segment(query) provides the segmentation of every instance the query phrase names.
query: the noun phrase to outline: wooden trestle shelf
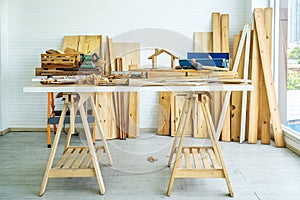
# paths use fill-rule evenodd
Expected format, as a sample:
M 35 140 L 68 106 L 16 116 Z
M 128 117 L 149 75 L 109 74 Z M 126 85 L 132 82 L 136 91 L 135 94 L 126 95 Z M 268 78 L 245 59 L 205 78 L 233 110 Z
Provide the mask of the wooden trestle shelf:
M 202 108 L 206 123 L 208 126 L 208 137 L 211 143 L 211 146 L 195 146 L 191 147 L 187 146 L 183 146 L 185 135 L 185 128 L 188 116 L 190 116 L 193 106 L 195 99 L 193 91 L 186 94 L 184 106 L 182 113 L 180 117 L 179 126 L 175 135 L 173 144 L 168 164 L 169 168 L 171 165 L 175 154 L 175 159 L 172 174 L 170 179 L 169 186 L 167 191 L 167 195 L 170 196 L 174 183 L 175 178 L 225 178 L 229 192 L 230 196 L 233 197 L 233 192 L 226 169 L 221 150 L 215 134 L 216 133 L 210 112 L 208 104 L 204 103 L 210 99 L 208 93 L 199 93 L 196 100 L 200 101 L 200 104 Z

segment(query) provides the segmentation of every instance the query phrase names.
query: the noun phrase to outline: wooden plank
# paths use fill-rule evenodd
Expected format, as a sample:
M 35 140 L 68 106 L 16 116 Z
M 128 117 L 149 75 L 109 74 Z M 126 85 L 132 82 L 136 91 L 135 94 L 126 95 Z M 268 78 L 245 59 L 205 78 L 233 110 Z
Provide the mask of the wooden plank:
M 251 82 L 253 86 L 253 91 L 249 91 L 249 100 L 248 119 L 248 143 L 257 143 L 258 135 L 258 129 L 259 99 L 259 69 L 261 66 L 261 62 L 259 52 L 258 42 L 256 33 L 255 29 L 253 32 L 252 30 L 252 41 L 251 62 L 251 73 L 250 78 L 252 82 Z
M 205 118 L 202 107 L 201 108 L 202 95 L 199 95 L 200 100 L 198 101 L 197 102 L 197 131 L 195 135 L 193 136 L 196 138 L 207 138 L 207 132 L 208 130 L 207 125 L 205 119 Z
M 78 51 L 82 52 L 84 54 L 91 54 L 95 53 L 100 57 L 101 46 L 102 42 L 102 35 L 81 35 L 79 38 Z
M 79 40 L 79 36 L 64 36 L 64 40 L 62 49 L 63 51 L 67 48 L 72 48 L 70 49 L 78 50 Z
M 225 53 L 229 53 L 230 52 L 229 45 L 229 14 L 222 14 L 221 17 L 221 52 Z
M 242 92 L 232 92 L 231 99 L 231 141 L 240 141 L 240 136 L 241 114 L 242 96 Z M 243 78 L 243 77 L 244 69 L 243 71 L 244 65 L 245 45 L 244 45 L 238 66 L 238 78 Z M 239 44 L 241 37 L 241 35 L 235 35 L 234 38 L 234 45 L 233 58 L 235 61 Z
M 222 14 L 221 17 L 221 41 L 222 45 L 221 47 L 221 51 L 225 53 L 229 53 L 230 52 L 229 45 L 229 14 Z M 231 126 L 230 107 L 228 107 L 227 110 L 225 117 L 225 119 L 222 131 L 221 140 L 224 141 L 229 142 L 231 138 L 230 139 Z M 222 102 L 223 104 L 226 94 L 226 92 L 222 92 Z
M 264 83 L 262 91 L 263 91 L 261 98 L 262 106 L 260 110 L 262 122 L 260 131 L 261 135 L 261 143 L 264 144 L 270 144 L 270 134 L 271 136 L 270 129 L 270 111 L 267 98 L 267 94 L 265 84 L 265 80 L 263 79 L 262 83 Z M 264 17 L 264 22 L 266 33 L 266 37 L 268 48 L 268 49 L 272 50 L 272 33 L 273 25 L 272 27 L 273 19 L 273 9 L 271 8 L 265 8 L 264 13 L 265 19 Z M 272 63 L 272 52 L 271 50 L 269 55 L 270 63 Z
M 72 164 L 77 157 L 79 153 L 81 150 L 80 148 L 77 148 L 73 151 L 75 152 L 72 152 L 69 158 L 65 164 L 64 164 L 63 168 L 70 168 Z
M 276 92 L 274 86 L 274 84 L 272 74 L 272 69 L 271 69 L 269 46 L 266 39 L 266 34 L 264 22 L 264 18 L 263 9 L 258 8 L 254 10 L 254 16 L 256 28 L 258 39 L 259 46 L 262 63 L 263 72 L 265 80 L 267 92 L 268 99 L 272 122 L 273 131 L 274 131 L 275 146 L 278 147 L 285 147 L 282 129 L 281 125 L 281 121 L 279 112 L 279 108 L 277 103 Z
M 131 138 L 135 138 L 139 136 L 140 127 L 140 123 L 139 107 L 140 109 L 139 93 L 137 92 L 130 92 L 129 95 L 129 111 L 128 132 L 128 137 Z
M 200 149 L 200 153 L 203 163 L 205 169 L 211 169 L 211 166 L 208 159 L 208 155 L 206 149 Z
M 184 154 L 186 166 L 187 169 L 192 169 L 192 165 L 190 157 L 190 152 L 188 148 L 184 148 Z
M 169 136 L 170 134 L 171 129 L 170 131 L 171 124 L 170 126 L 171 118 L 171 105 L 173 97 L 172 92 L 160 92 L 159 95 L 158 117 L 158 132 L 157 130 L 158 135 L 165 135 Z
M 88 151 L 85 157 L 85 159 L 80 168 L 85 169 L 85 168 L 89 168 L 89 166 L 91 163 L 91 154 L 88 152 L 90 151 Z
M 194 161 L 195 167 L 196 169 L 200 169 L 201 168 L 201 164 L 200 163 L 198 150 L 196 148 L 192 148 L 192 153 Z
M 220 163 L 216 157 L 214 151 L 213 153 L 213 149 L 209 148 L 211 149 L 207 149 L 210 159 L 215 169 L 220 169 L 221 168 Z
M 194 32 L 194 52 L 213 52 L 213 33 L 211 32 Z
M 87 152 L 87 148 L 83 148 L 76 160 L 72 166 L 73 170 L 75 168 L 79 168 L 80 165 L 85 157 Z
M 54 168 L 61 168 L 64 164 L 65 162 L 71 154 L 73 150 L 74 149 L 71 148 L 67 149 L 67 150 L 63 155 L 59 161 L 57 163 Z
M 111 71 L 116 71 L 116 69 L 114 63 L 114 59 L 115 57 L 113 53 L 113 47 L 112 38 L 111 38 L 108 36 L 107 35 L 106 42 L 106 63 L 105 68 L 106 66 L 105 72 L 106 74 L 110 74 Z
M 122 57 L 123 69 L 122 71 L 129 71 L 129 67 L 131 71 L 138 68 L 140 64 L 140 43 L 117 43 L 115 42 L 111 45 L 113 45 L 113 55 L 114 55 L 113 59 L 114 59 L 118 57 Z M 113 68 L 112 71 L 114 71 Z
M 213 52 L 221 52 L 221 44 L 222 46 L 221 39 L 221 28 L 220 13 L 213 12 L 212 15 L 212 21 L 213 39 Z M 214 124 L 217 124 L 218 122 L 221 110 L 221 92 L 212 92 L 211 95 L 211 104 L 212 116 Z
M 220 17 L 220 13 L 214 12 L 212 14 L 212 23 L 213 39 L 213 52 L 221 52 L 221 28 Z

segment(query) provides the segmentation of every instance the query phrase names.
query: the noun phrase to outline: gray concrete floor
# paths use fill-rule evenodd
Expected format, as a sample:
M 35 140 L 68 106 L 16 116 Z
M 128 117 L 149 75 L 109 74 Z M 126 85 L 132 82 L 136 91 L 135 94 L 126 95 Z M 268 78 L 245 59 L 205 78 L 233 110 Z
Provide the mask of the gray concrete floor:
M 0 137 L 0 199 L 103 199 L 107 200 L 124 199 L 134 200 L 139 199 L 183 199 L 238 199 L 244 200 L 291 199 L 300 199 L 300 158 L 286 148 L 276 148 L 272 145 L 256 145 L 232 143 L 221 143 L 225 161 L 235 196 L 234 198 L 229 197 L 224 179 L 176 179 L 171 197 L 167 197 L 166 193 L 172 168 L 166 167 L 172 141 L 172 137 L 159 136 L 147 133 L 142 134 L 139 139 L 116 140 L 108 141 L 114 162 L 113 168 L 106 165 L 105 158 L 101 163 L 101 168 L 107 193 L 100 195 L 96 178 L 67 178 L 49 179 L 45 194 L 41 197 L 37 196 L 50 150 L 46 146 L 46 134 L 41 132 L 14 132 Z M 76 145 L 85 144 L 85 138 L 81 135 L 72 137 L 72 143 Z M 203 143 L 207 145 L 206 141 L 187 138 L 186 143 L 190 144 Z M 63 134 L 57 154 L 61 154 L 65 136 Z M 151 163 L 147 159 L 150 155 L 158 161 Z

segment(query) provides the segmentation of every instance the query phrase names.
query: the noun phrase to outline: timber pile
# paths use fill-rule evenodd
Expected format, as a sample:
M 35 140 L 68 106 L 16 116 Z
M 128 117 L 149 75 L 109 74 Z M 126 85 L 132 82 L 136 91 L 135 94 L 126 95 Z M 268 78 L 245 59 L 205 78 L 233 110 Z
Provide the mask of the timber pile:
M 272 59 L 272 32 L 273 10 L 272 8 L 258 8 L 254 10 L 254 15 L 255 27 L 253 33 L 251 67 L 251 76 L 253 79 L 254 91 L 250 93 L 249 113 L 248 143 L 256 143 L 257 139 L 261 139 L 261 144 L 270 144 L 270 123 L 272 126 L 276 148 L 277 147 L 285 147 L 281 123 L 281 122 L 274 84 L 272 74 L 272 67 L 271 63 Z
M 256 143 L 259 138 L 262 144 L 270 144 L 271 134 L 270 128 L 272 123 L 275 142 L 276 147 L 284 147 L 284 142 L 278 106 L 273 82 L 271 65 L 272 55 L 271 51 L 272 47 L 272 32 L 273 8 L 259 9 L 254 10 L 254 16 L 255 26 L 251 33 L 248 30 L 249 26 L 244 26 L 244 31 L 234 36 L 233 47 L 232 60 L 230 69 L 232 73 L 236 73 L 235 78 L 247 80 L 249 78 L 254 86 L 254 90 L 248 93 L 248 103 L 246 93 L 240 92 L 233 92 L 231 99 L 231 106 L 226 115 L 221 138 L 222 141 L 237 141 L 242 142 L 247 139 L 249 143 Z M 194 51 L 207 52 L 229 52 L 229 14 L 212 13 L 212 32 L 194 32 Z M 168 92 L 161 92 L 159 98 L 159 120 L 158 135 L 173 135 L 176 130 L 176 120 L 181 111 L 182 107 L 181 102 L 182 94 L 172 94 Z M 201 119 L 201 109 L 195 105 L 188 121 L 187 133 L 195 137 L 205 137 L 206 126 Z M 210 101 L 213 119 L 215 124 L 218 122 L 224 95 L 216 92 L 211 94 L 211 101 Z M 246 138 L 244 129 L 243 122 L 247 125 L 246 134 Z M 247 105 L 247 116 L 243 115 Z

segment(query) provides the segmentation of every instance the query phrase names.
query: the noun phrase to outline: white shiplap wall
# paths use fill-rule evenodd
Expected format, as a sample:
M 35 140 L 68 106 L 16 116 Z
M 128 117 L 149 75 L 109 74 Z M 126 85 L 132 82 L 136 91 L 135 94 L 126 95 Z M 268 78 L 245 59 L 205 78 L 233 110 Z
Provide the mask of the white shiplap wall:
M 185 55 L 187 51 L 192 51 L 193 31 L 211 31 L 211 15 L 213 11 L 230 14 L 230 31 L 231 37 L 242 29 L 246 21 L 246 0 L 232 0 L 228 1 L 220 0 L 209 1 L 205 0 L 192 0 L 188 1 L 170 0 L 150 0 L 146 1 L 136 0 L 121 1 L 117 0 L 62 0 L 42 1 L 30 0 L 8 0 L 8 59 L 7 72 L 5 76 L 14 78 L 8 79 L 8 107 L 9 127 L 45 127 L 46 119 L 46 94 L 31 94 L 22 92 L 22 86 L 31 84 L 31 79 L 34 74 L 34 69 L 40 65 L 39 58 L 41 53 L 50 48 L 61 49 L 64 35 L 91 34 L 102 34 L 112 36 L 114 41 L 131 41 L 140 42 L 136 40 L 142 35 L 134 35 L 132 31 L 142 34 L 145 43 L 142 47 L 156 46 L 163 47 L 171 43 L 169 50 Z M 141 102 L 141 128 L 154 128 L 157 124 L 157 99 L 150 95 L 142 95 Z M 149 34 L 144 30 L 149 28 L 153 31 L 163 32 L 163 34 Z M 173 34 L 165 38 L 168 30 L 172 30 Z M 141 57 L 141 63 L 144 58 L 147 62 L 147 57 Z

